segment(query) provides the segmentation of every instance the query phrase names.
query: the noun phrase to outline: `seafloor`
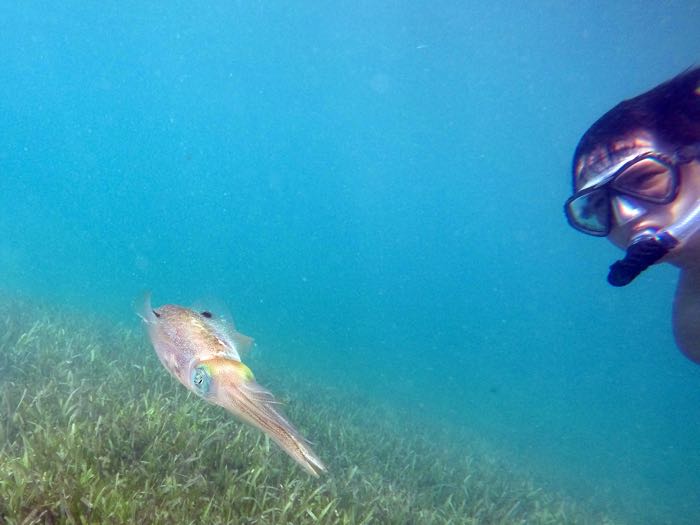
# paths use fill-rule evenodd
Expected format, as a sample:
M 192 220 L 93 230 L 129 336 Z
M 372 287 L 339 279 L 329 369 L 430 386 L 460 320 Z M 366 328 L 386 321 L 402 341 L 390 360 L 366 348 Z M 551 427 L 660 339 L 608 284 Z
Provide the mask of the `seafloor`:
M 614 523 L 610 518 L 584 508 L 582 503 L 543 489 L 476 444 L 455 443 L 432 427 L 412 422 L 387 408 L 338 389 L 324 387 L 286 373 L 271 385 L 276 393 L 293 393 L 285 411 L 304 434 L 313 437 L 316 451 L 330 469 L 320 480 L 309 476 L 258 431 L 241 424 L 220 409 L 190 395 L 161 366 L 143 334 L 68 311 L 22 299 L 0 299 L 0 524 L 64 523 L 285 524 L 511 524 Z M 256 363 L 256 372 L 265 371 L 265 363 Z

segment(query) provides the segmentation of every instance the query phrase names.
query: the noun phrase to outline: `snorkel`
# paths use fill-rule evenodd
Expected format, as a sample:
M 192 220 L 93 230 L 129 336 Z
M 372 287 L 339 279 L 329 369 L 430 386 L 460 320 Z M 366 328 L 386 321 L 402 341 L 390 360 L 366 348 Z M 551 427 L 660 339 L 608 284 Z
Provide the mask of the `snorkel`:
M 611 265 L 607 278 L 610 285 L 617 287 L 626 286 L 645 270 L 669 253 L 679 242 L 673 235 L 666 231 L 660 231 L 656 234 L 645 234 L 636 238 L 628 247 L 624 258 L 616 261 Z
M 694 208 L 682 218 L 665 228 L 660 229 L 656 232 L 648 231 L 634 238 L 628 247 L 624 258 L 617 261 L 611 265 L 607 279 L 612 286 L 621 287 L 630 283 L 647 268 L 657 262 L 673 250 L 680 246 L 700 229 L 700 201 Z

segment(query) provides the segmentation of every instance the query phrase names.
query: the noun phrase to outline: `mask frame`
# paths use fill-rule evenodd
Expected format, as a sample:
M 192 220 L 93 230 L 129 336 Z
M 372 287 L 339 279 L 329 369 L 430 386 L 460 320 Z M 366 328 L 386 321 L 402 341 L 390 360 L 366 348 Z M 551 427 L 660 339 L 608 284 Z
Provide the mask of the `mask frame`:
M 588 235 L 603 237 L 608 236 L 613 226 L 612 213 L 612 198 L 617 195 L 629 196 L 642 201 L 658 205 L 669 204 L 675 200 L 680 189 L 680 178 L 679 167 L 691 161 L 698 156 L 698 146 L 689 148 L 680 148 L 672 158 L 655 150 L 644 153 L 629 160 L 600 182 L 577 192 L 567 199 L 564 205 L 565 216 L 571 227 Z M 660 183 L 666 183 L 667 188 L 660 193 L 649 190 L 638 190 L 632 185 L 619 182 L 630 176 L 643 163 L 648 163 L 652 167 L 662 168 L 655 173 L 649 172 L 648 177 L 657 177 Z M 594 220 L 588 219 L 594 216 Z

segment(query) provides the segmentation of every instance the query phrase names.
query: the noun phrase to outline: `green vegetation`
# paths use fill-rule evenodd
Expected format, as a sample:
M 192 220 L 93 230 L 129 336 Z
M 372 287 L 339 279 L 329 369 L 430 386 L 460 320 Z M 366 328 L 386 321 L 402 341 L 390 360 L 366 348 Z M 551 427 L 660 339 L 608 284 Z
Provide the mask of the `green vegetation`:
M 258 431 L 241 424 L 219 408 L 200 401 L 175 382 L 160 365 L 144 334 L 16 299 L 0 307 L 0 524 L 67 523 L 288 524 L 431 524 L 436 523 L 503 524 L 613 523 L 603 516 L 589 514 L 562 496 L 549 494 L 507 471 L 507 466 L 474 450 L 440 445 L 433 429 L 406 422 L 385 408 L 371 406 L 344 393 L 290 377 L 275 377 L 274 392 L 291 395 L 285 411 L 298 428 L 315 441 L 315 449 L 329 467 L 329 474 L 314 480 Z M 264 363 L 254 366 L 264 383 Z

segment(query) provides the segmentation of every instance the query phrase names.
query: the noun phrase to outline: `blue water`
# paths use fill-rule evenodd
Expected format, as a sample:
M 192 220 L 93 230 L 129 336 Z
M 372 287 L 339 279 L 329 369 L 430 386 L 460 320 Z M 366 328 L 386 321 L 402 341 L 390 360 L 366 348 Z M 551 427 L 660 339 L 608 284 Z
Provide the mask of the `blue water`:
M 256 337 L 264 358 L 305 371 L 322 382 L 365 391 L 379 402 L 409 408 L 427 423 L 479 435 L 516 465 L 548 486 L 604 508 L 630 523 L 700 523 L 700 369 L 675 350 L 670 331 L 670 304 L 677 274 L 670 268 L 655 268 L 626 289 L 613 289 L 604 282 L 607 266 L 621 254 L 604 240 L 588 238 L 567 228 L 561 207 L 570 190 L 570 160 L 578 138 L 606 109 L 675 75 L 700 59 L 700 7 L 694 2 L 671 1 L 656 5 L 633 2 L 536 2 L 524 7 L 508 1 L 473 4 L 446 0 L 430 2 L 170 2 L 3 2 L 0 6 L 0 272 L 3 288 L 91 311 L 136 326 L 131 303 L 145 288 L 153 291 L 155 304 L 216 296 L 227 303 L 242 331 Z

